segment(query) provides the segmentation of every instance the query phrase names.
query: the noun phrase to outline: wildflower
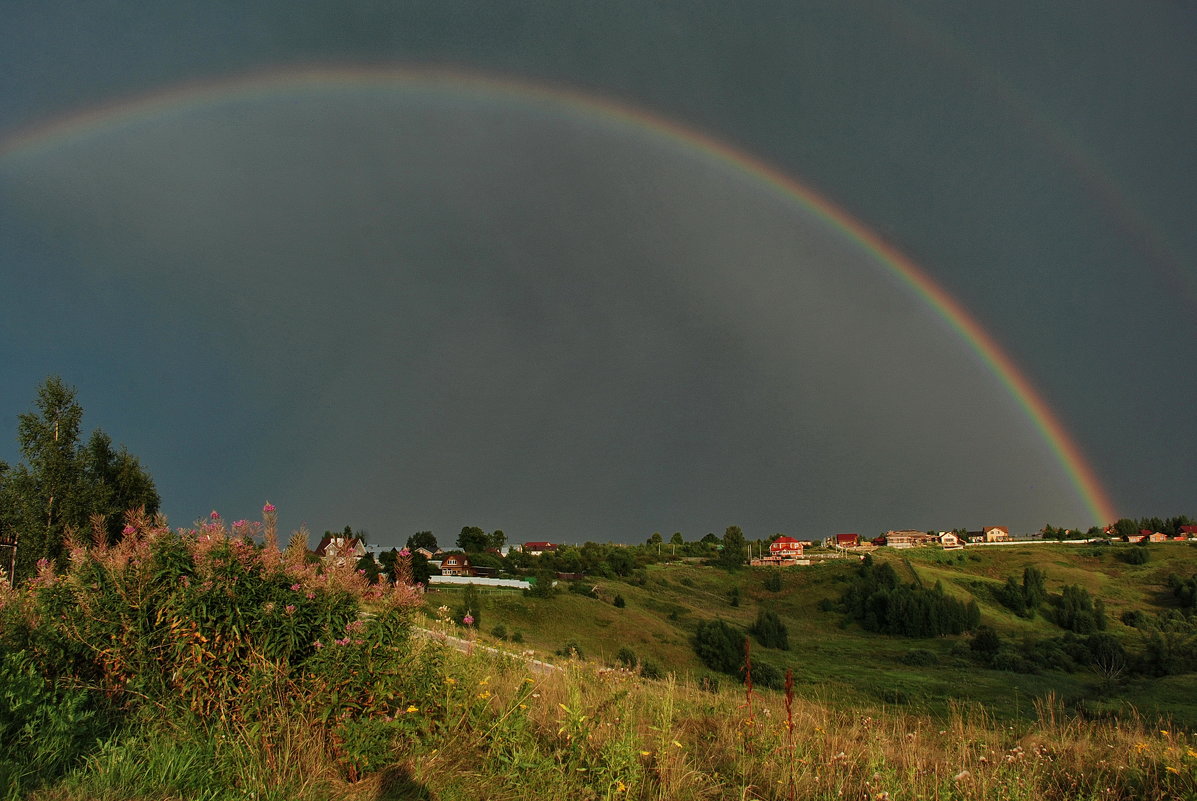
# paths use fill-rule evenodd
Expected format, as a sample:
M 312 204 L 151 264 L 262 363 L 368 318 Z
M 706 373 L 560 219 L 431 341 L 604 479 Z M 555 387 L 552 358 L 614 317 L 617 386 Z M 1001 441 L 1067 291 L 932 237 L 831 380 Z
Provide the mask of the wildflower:
M 296 583 L 290 586 L 291 591 L 299 591 L 301 588 L 301 584 L 297 583 Z
M 348 645 L 351 641 L 349 637 L 334 640 L 334 643 L 339 646 L 343 646 Z
M 285 613 L 289 615 L 293 614 L 296 609 L 296 606 L 292 604 L 288 604 L 285 608 Z
M 1160 730 L 1160 734 L 1165 736 L 1169 736 L 1169 731 L 1167 730 Z
M 406 710 L 407 713 L 415 713 L 419 711 L 418 707 L 414 705 L 409 705 Z
M 210 519 L 215 520 L 220 520 L 220 514 L 216 510 L 212 510 L 210 514 Z
M 972 774 L 967 770 L 962 770 L 954 776 L 953 779 L 958 782 L 968 778 Z
M 1176 768 L 1172 766 L 1166 766 L 1165 770 L 1172 773 L 1176 774 L 1180 773 L 1179 769 Z
M 321 641 L 317 640 L 312 643 L 312 644 L 315 649 L 319 650 L 323 648 L 323 645 Z
M 399 556 L 405 558 L 411 555 L 411 551 L 407 547 L 403 547 L 398 553 Z
M 462 619 L 463 624 L 467 626 L 474 624 L 474 618 L 471 614 L 466 614 Z
M 240 520 L 234 521 L 233 526 L 234 529 L 239 529 L 244 527 L 249 524 L 246 520 L 242 519 Z
M 136 529 L 131 525 L 127 525 L 122 529 L 122 534 L 126 536 L 132 535 L 136 533 Z
M 491 695 L 490 690 L 479 693 L 477 697 L 481 699 L 488 699 Z
M 310 591 L 306 593 L 305 597 L 309 600 L 311 600 L 315 598 L 315 593 L 311 591 Z
M 643 751 L 644 750 L 640 751 L 640 756 L 650 756 L 652 752 L 648 751 Z
M 446 683 L 450 685 L 454 685 L 458 682 L 455 678 L 451 677 L 447 677 L 445 680 Z
M 265 513 L 271 513 L 276 511 L 276 506 L 267 501 L 263 507 L 262 511 Z
M 621 780 L 617 780 L 616 792 L 626 792 L 627 787 Z

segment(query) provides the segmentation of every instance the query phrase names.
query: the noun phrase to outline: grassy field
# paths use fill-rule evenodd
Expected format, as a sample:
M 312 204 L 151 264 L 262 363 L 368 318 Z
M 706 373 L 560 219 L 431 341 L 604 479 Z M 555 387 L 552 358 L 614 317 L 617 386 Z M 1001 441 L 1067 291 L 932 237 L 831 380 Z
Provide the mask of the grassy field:
M 1191 675 L 1124 681 L 1112 696 L 1094 672 L 1028 674 L 983 669 L 961 652 L 967 636 L 917 639 L 871 634 L 854 625 L 844 625 L 840 614 L 820 610 L 820 601 L 837 599 L 856 568 L 855 560 L 847 559 L 781 570 L 782 588 L 778 593 L 765 588 L 769 569 L 747 569 L 734 573 L 686 562 L 648 566 L 642 584 L 603 579 L 592 582 L 596 594 L 587 596 L 564 592 L 549 600 L 527 597 L 516 591 L 484 591 L 482 628 L 483 639 L 497 624 L 522 635 L 524 645 L 549 659 L 568 642 L 575 642 L 589 661 L 611 664 L 621 647 L 689 677 L 715 676 L 696 659 L 690 642 L 698 621 L 721 619 L 747 629 L 762 608 L 777 612 L 789 630 L 790 651 L 754 647 L 753 658 L 793 672 L 799 694 L 835 705 L 881 711 L 893 707 L 945 715 L 954 701 L 977 701 L 998 718 L 1016 719 L 1033 717 L 1035 700 L 1051 692 L 1076 708 L 1107 713 L 1132 706 L 1149 716 L 1168 716 L 1197 724 L 1197 690 L 1197 678 Z M 1063 632 L 1041 614 L 1031 619 L 1020 618 L 996 602 L 991 593 L 1011 575 L 1021 579 L 1024 568 L 1035 565 L 1046 574 L 1048 591 L 1056 595 L 1064 584 L 1080 585 L 1107 604 L 1110 630 L 1133 644 L 1141 634 L 1118 621 L 1122 611 L 1157 611 L 1170 605 L 1165 579 L 1171 573 L 1188 576 L 1197 571 L 1197 549 L 1186 544 L 1150 545 L 1151 559 L 1144 565 L 1130 565 L 1118 556 L 1123 546 L 1019 545 L 948 551 L 927 548 L 875 553 L 877 560 L 892 562 L 903 579 L 942 584 L 946 592 L 963 600 L 977 599 L 984 623 L 1011 639 L 1058 636 Z M 938 664 L 910 668 L 900 660 L 914 648 L 935 653 Z M 459 589 L 439 589 L 429 595 L 428 605 L 454 604 Z M 739 606 L 729 604 L 729 591 L 739 589 Z M 610 602 L 619 594 L 627 604 L 621 609 Z

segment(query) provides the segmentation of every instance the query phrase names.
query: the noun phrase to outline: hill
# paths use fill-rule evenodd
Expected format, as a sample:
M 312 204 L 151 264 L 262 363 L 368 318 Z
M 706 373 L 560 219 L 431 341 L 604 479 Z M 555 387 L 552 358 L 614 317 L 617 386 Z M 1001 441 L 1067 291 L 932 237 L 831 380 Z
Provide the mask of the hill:
M 793 671 L 797 693 L 844 708 L 878 709 L 895 705 L 942 715 L 957 700 L 982 702 L 991 713 L 1010 720 L 1032 716 L 1035 700 L 1053 692 L 1075 711 L 1100 715 L 1130 704 L 1146 714 L 1165 714 L 1190 723 L 1197 722 L 1197 701 L 1197 675 L 1144 676 L 1128 670 L 1112 678 L 1086 664 L 1071 671 L 1035 668 L 994 669 L 976 658 L 969 635 L 915 639 L 868 632 L 833 608 L 860 566 L 854 558 L 795 568 L 748 568 L 732 573 L 687 560 L 648 566 L 632 579 L 585 581 L 586 594 L 564 591 L 547 600 L 504 591 L 482 592 L 484 637 L 498 626 L 550 660 L 573 644 L 588 660 L 614 665 L 622 648 L 653 665 L 695 677 L 730 680 L 703 667 L 692 646 L 695 630 L 703 621 L 722 620 L 747 631 L 761 610 L 773 611 L 788 629 L 790 649 L 783 651 L 752 644 L 754 661 Z M 982 625 L 993 629 L 1011 654 L 1042 641 L 1057 641 L 1070 635 L 1051 619 L 1051 605 L 1032 618 L 1021 617 L 999 602 L 1000 589 L 1010 576 L 1020 581 L 1027 567 L 1043 571 L 1049 596 L 1058 598 L 1066 585 L 1080 587 L 1105 604 L 1108 633 L 1119 639 L 1132 657 L 1143 650 L 1149 633 L 1121 623 L 1124 613 L 1139 612 L 1150 617 L 1178 606 L 1167 581 L 1170 575 L 1190 577 L 1197 573 L 1197 549 L 1183 542 L 1145 546 L 1014 545 L 947 551 L 932 548 L 874 552 L 878 564 L 890 564 L 903 582 L 942 587 L 944 594 L 979 605 Z M 454 600 L 453 589 L 429 594 L 429 607 Z M 1133 547 L 1148 555 L 1145 564 L 1129 564 L 1125 557 Z M 622 609 L 612 603 L 617 595 L 625 601 Z

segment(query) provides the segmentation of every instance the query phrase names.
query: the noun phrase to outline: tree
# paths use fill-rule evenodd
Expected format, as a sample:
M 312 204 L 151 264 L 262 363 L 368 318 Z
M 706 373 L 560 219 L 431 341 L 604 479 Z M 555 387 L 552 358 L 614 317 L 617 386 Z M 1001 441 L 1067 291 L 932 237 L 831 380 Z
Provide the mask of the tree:
M 80 443 L 83 410 L 76 398 L 76 391 L 54 375 L 39 387 L 35 403 L 36 411 L 18 415 L 18 441 L 23 461 L 11 470 L 0 471 L 0 508 L 6 509 L 3 523 L 18 540 L 16 578 L 29 577 L 38 559 L 60 560 L 67 531 L 87 532 L 92 515 L 103 515 L 108 536 L 115 542 L 124 526 L 123 513 L 141 508 L 151 515 L 158 511 L 159 499 L 152 480 L 124 447 L 114 452 L 109 437 L 97 429 L 84 449 Z
M 761 609 L 755 622 L 749 630 L 757 639 L 762 646 L 784 650 L 789 649 L 787 628 L 775 612 Z
M 467 553 L 475 553 L 484 551 L 488 546 L 490 541 L 488 536 L 482 528 L 475 526 L 466 526 L 461 529 L 461 532 L 456 542 L 457 546 Z
M 744 662 L 744 635 L 740 630 L 721 620 L 699 622 L 694 636 L 693 645 L 695 653 L 708 668 L 719 672 L 735 675 Z
M 488 547 L 492 549 L 501 551 L 508 541 L 504 531 L 500 529 L 497 529 L 488 536 Z
M 409 550 L 414 552 L 417 549 L 422 547 L 435 554 L 438 550 L 437 541 L 432 531 L 419 531 L 410 536 L 407 540 L 406 545 Z
M 681 546 L 685 544 L 683 536 L 680 532 L 674 532 L 670 539 L 670 544 L 676 546 Z
M 726 528 L 722 543 L 723 547 L 718 560 L 719 564 L 726 569 L 733 570 L 742 566 L 746 560 L 746 540 L 740 527 L 732 525 Z
M 663 539 L 662 535 L 658 532 L 654 532 L 651 536 L 647 541 L 646 544 L 650 546 L 654 546 L 659 545 L 663 543 Z

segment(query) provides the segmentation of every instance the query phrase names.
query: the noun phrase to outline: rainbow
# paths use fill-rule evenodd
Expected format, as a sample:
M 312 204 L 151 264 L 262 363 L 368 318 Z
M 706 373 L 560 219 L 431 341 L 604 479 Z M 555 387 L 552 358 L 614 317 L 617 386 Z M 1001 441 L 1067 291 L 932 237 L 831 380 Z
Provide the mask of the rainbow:
M 686 147 L 742 174 L 787 201 L 798 204 L 850 240 L 906 285 L 963 338 L 1005 387 L 1052 450 L 1096 524 L 1117 520 L 1115 508 L 1076 442 L 1021 370 L 965 308 L 906 256 L 831 201 L 770 164 L 724 142 L 647 111 L 612 99 L 550 85 L 442 68 L 385 67 L 290 68 L 187 84 L 77 113 L 18 132 L 0 140 L 0 161 L 50 150 L 76 140 L 214 103 L 245 100 L 285 93 L 300 94 L 339 88 L 398 90 L 499 98 L 581 116 L 640 131 Z

